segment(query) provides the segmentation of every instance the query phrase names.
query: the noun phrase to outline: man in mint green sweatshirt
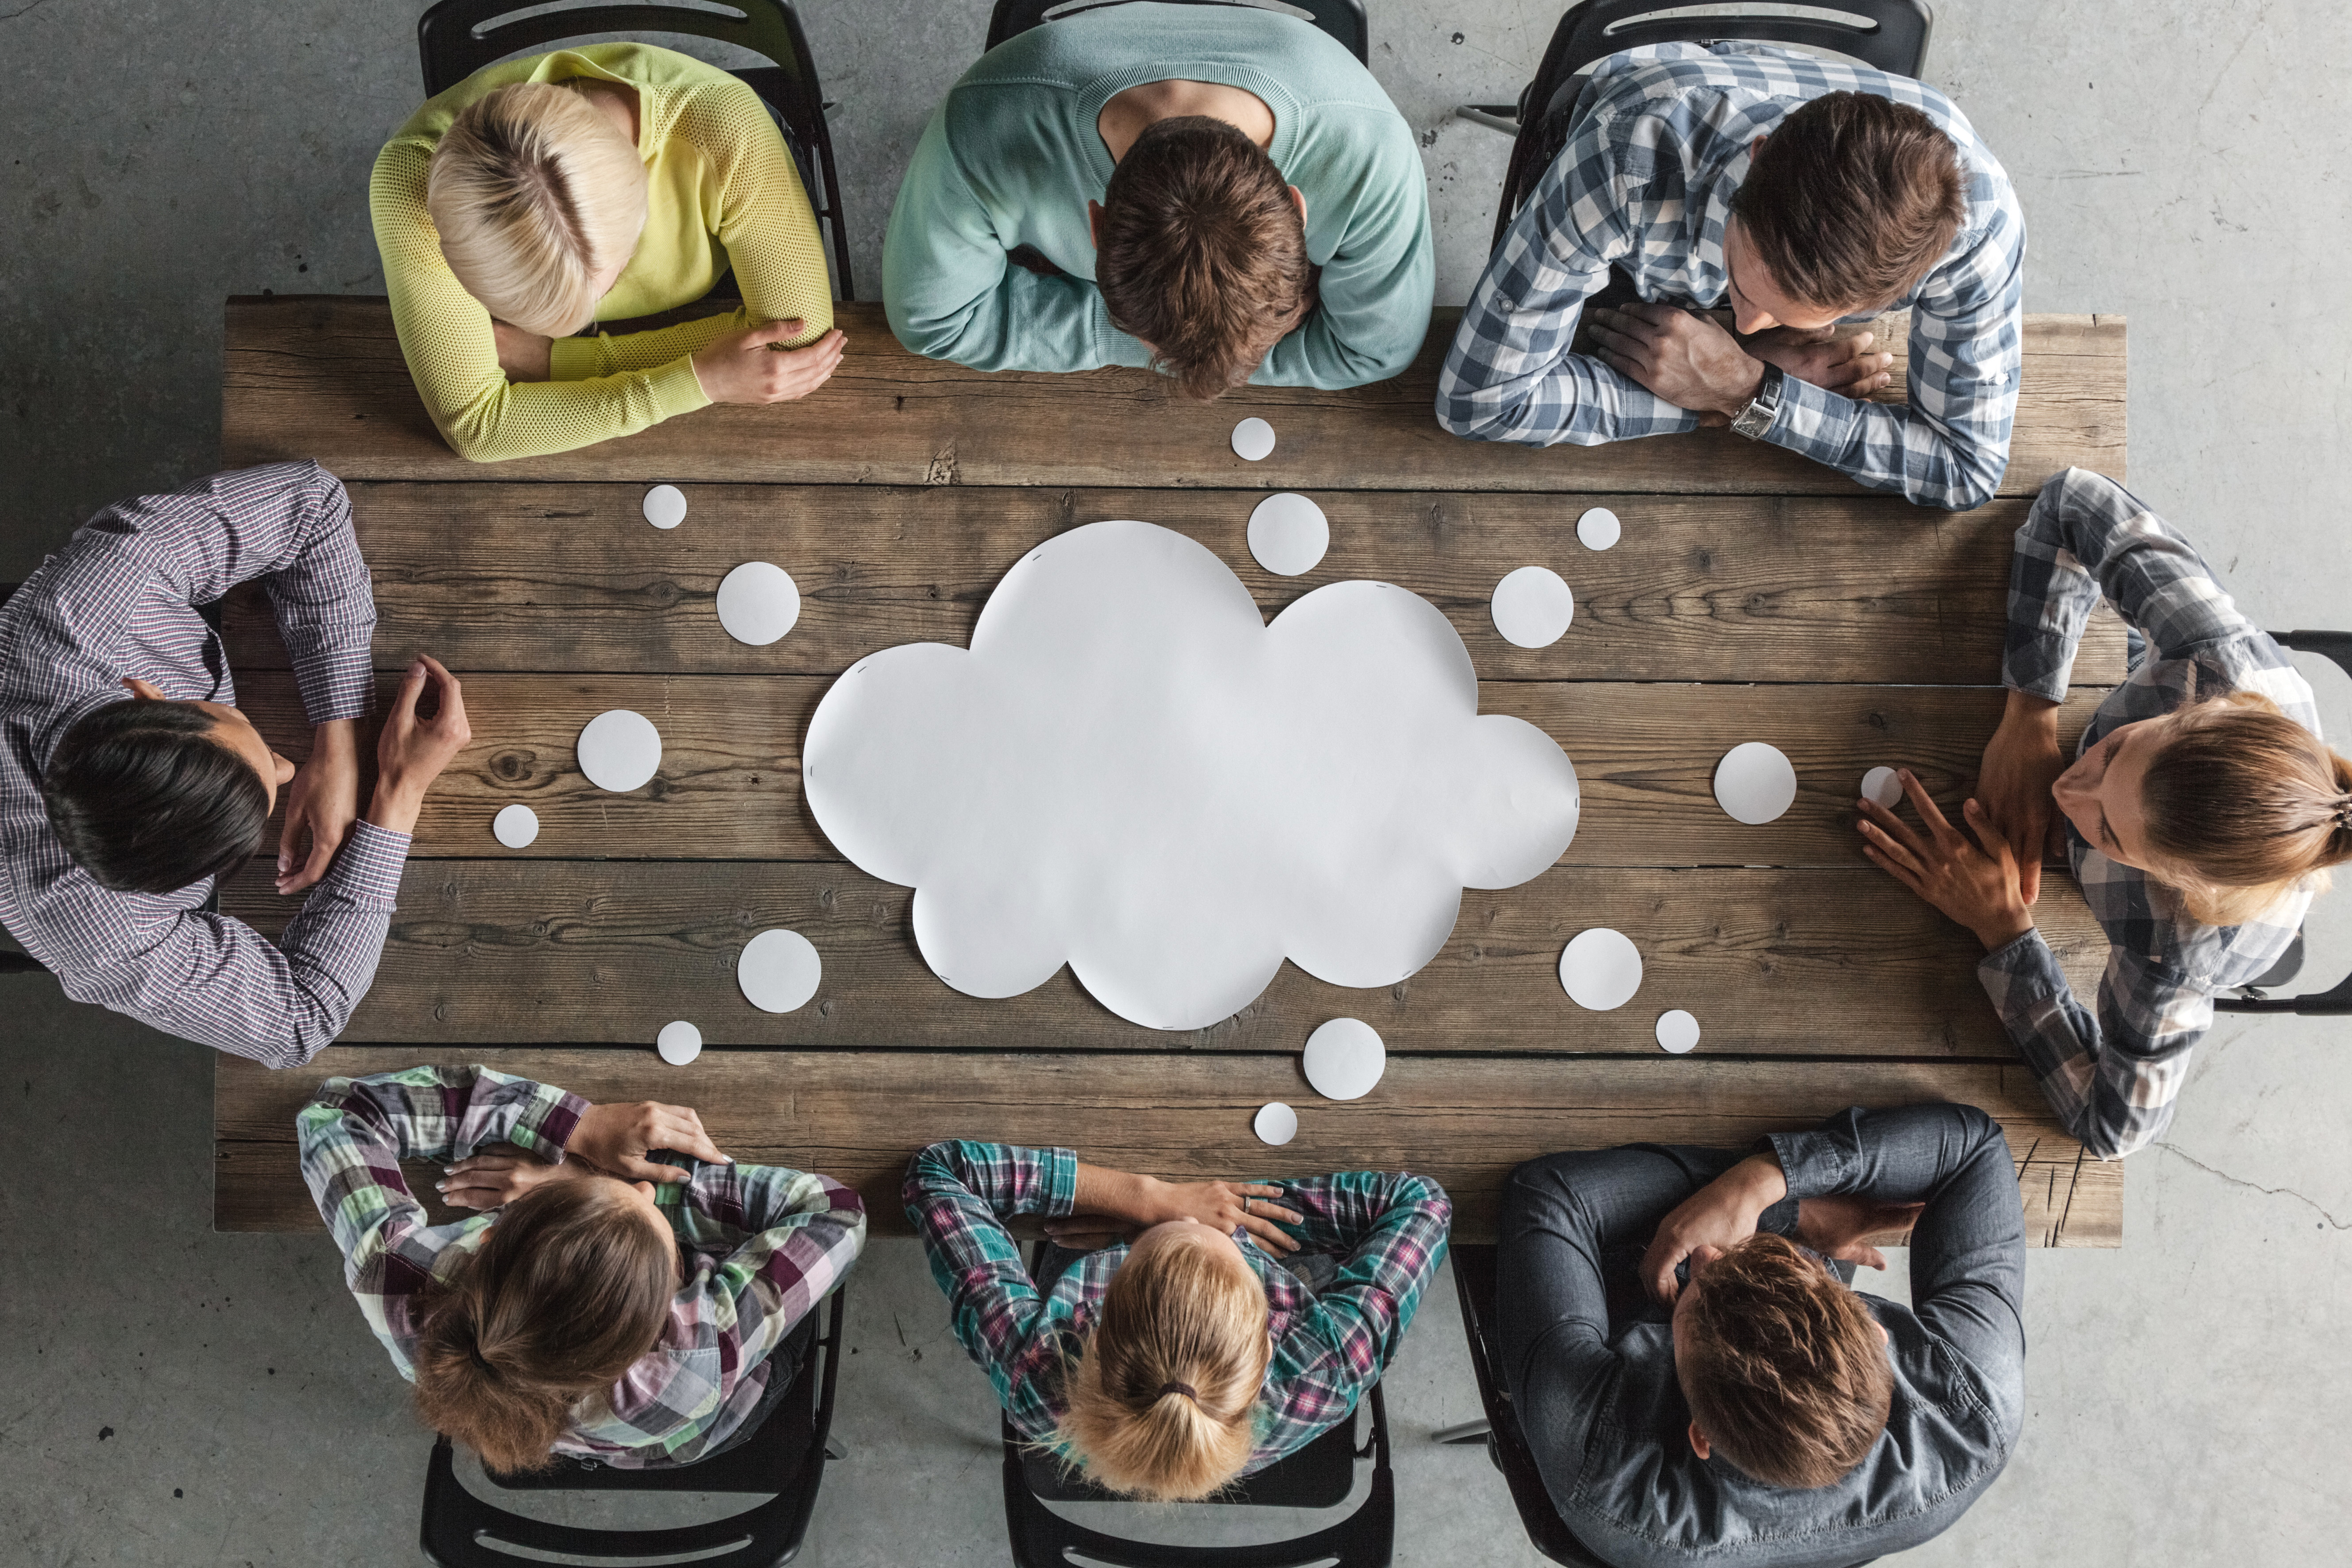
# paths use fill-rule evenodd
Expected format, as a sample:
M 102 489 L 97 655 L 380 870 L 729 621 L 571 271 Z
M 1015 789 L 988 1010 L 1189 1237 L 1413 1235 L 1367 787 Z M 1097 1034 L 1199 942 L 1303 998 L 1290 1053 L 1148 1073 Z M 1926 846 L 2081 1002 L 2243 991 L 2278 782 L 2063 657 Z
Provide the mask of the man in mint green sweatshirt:
M 891 330 L 909 350 L 984 370 L 1079 371 L 1108 364 L 1159 367 L 1193 396 L 1213 396 L 1238 382 L 1338 388 L 1393 377 L 1414 359 L 1429 321 L 1434 268 L 1424 177 L 1412 132 L 1364 67 L 1339 44 L 1303 20 L 1243 6 L 1129 3 L 1035 26 L 987 54 L 957 83 L 926 128 L 897 199 L 885 243 L 886 302 Z

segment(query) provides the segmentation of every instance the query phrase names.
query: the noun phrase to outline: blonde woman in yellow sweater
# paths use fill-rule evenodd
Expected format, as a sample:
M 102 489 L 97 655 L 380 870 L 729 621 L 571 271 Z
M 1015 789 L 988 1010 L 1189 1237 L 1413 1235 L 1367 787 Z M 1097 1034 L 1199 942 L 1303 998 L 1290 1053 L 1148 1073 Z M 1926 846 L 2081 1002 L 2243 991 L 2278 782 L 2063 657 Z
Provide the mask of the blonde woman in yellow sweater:
M 619 42 L 491 65 L 425 103 L 380 153 L 371 183 L 372 213 L 399 340 L 424 404 L 455 451 L 481 462 L 561 452 L 626 434 L 715 402 L 765 404 L 805 396 L 828 379 L 843 353 L 814 216 L 780 132 L 753 90 L 730 74 L 667 49 Z M 731 266 L 744 307 L 656 331 L 572 336 L 592 322 L 641 317 L 699 300 Z

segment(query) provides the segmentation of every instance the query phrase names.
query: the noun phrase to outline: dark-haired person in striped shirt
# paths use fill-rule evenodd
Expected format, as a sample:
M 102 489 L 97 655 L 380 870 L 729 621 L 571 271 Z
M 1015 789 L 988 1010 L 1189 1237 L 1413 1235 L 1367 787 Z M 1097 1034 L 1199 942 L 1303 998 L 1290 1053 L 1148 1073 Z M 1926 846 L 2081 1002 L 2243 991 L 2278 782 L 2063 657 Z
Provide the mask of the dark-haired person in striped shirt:
M 1630 49 L 1599 62 L 1565 120 L 1565 140 L 1477 283 L 1441 373 L 1435 412 L 1447 430 L 1473 439 L 1585 445 L 1726 425 L 1920 504 L 1963 510 L 1992 498 L 2006 467 L 2019 382 L 2024 226 L 2011 180 L 1948 98 L 1910 78 L 1745 42 Z M 1835 340 L 1835 326 L 1908 310 L 1907 404 L 1869 401 L 1888 382 L 1892 360 L 1867 332 Z M 1738 336 L 1697 311 L 1727 307 Z M 1591 346 L 1576 351 L 1577 326 L 1588 316 Z
M 173 494 L 140 497 L 104 509 L 0 605 L 0 924 L 78 1000 L 98 1003 L 173 1035 L 279 1067 L 303 1062 L 341 1031 L 373 977 L 425 790 L 470 737 L 458 682 L 429 658 L 413 664 L 379 740 L 379 777 L 364 817 L 358 807 L 357 721 L 371 710 L 373 604 L 341 484 L 314 464 L 296 462 L 215 475 Z M 314 732 L 310 758 L 299 766 L 274 752 L 239 710 L 221 641 L 196 609 L 252 579 L 264 584 Z M 277 942 L 208 908 L 215 882 L 260 851 L 282 792 L 286 806 L 276 886 L 281 895 L 310 892 Z M 422 718 L 417 708 L 429 685 L 438 711 Z

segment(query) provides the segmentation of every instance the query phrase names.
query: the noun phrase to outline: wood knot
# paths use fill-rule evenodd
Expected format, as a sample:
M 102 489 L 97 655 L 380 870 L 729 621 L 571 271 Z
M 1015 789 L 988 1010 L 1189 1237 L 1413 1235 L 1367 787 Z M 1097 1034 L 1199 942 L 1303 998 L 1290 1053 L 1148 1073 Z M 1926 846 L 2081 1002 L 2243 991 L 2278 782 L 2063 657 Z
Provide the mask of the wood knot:
M 955 442 L 950 441 L 932 456 L 923 481 L 926 486 L 953 485 L 960 481 Z

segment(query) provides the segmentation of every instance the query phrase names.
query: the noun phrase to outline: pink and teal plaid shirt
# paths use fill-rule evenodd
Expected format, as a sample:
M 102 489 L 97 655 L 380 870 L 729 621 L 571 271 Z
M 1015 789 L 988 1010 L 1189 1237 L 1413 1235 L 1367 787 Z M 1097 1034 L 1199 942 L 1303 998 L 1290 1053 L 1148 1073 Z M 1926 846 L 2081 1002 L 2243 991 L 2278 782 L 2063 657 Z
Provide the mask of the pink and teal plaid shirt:
M 696 1168 L 690 1184 L 660 1185 L 656 1197 L 683 1249 L 687 1268 L 659 1343 L 607 1392 L 584 1401 L 555 1451 L 625 1468 L 682 1464 L 699 1458 L 735 1432 L 766 1392 L 770 1355 L 840 1280 L 861 1250 L 866 1219 L 858 1194 L 824 1177 L 780 1167 L 707 1164 L 666 1156 L 664 1162 Z M 479 1244 L 496 1212 L 433 1227 L 400 1173 L 401 1160 L 455 1161 L 502 1142 L 558 1163 L 588 1102 L 562 1089 L 476 1067 L 420 1068 L 369 1077 L 328 1079 L 297 1118 L 300 1166 L 317 1205 L 344 1254 L 347 1283 L 403 1377 L 413 1381 L 420 1291 Z
M 1255 1447 L 1242 1474 L 1252 1474 L 1298 1449 L 1349 1415 L 1398 1350 L 1425 1286 L 1444 1255 L 1452 1205 L 1438 1183 L 1410 1173 L 1351 1172 L 1283 1183 L 1282 1204 L 1304 1215 L 1303 1225 L 1286 1227 L 1307 1253 L 1338 1258 L 1337 1277 L 1318 1293 L 1237 1228 L 1234 1237 L 1265 1288 L 1276 1349 L 1259 1400 Z M 945 1141 L 921 1151 L 909 1163 L 902 1193 L 908 1215 L 924 1241 L 932 1274 L 950 1300 L 953 1331 L 989 1375 L 1013 1427 L 1033 1441 L 1051 1438 L 1063 1411 L 1059 1376 L 1066 1359 L 1079 1355 L 1110 1281 L 1129 1250 L 1123 1242 L 1085 1254 L 1041 1296 L 1003 1220 L 1013 1215 L 1066 1215 L 1074 1212 L 1077 1161 L 1074 1151 Z

